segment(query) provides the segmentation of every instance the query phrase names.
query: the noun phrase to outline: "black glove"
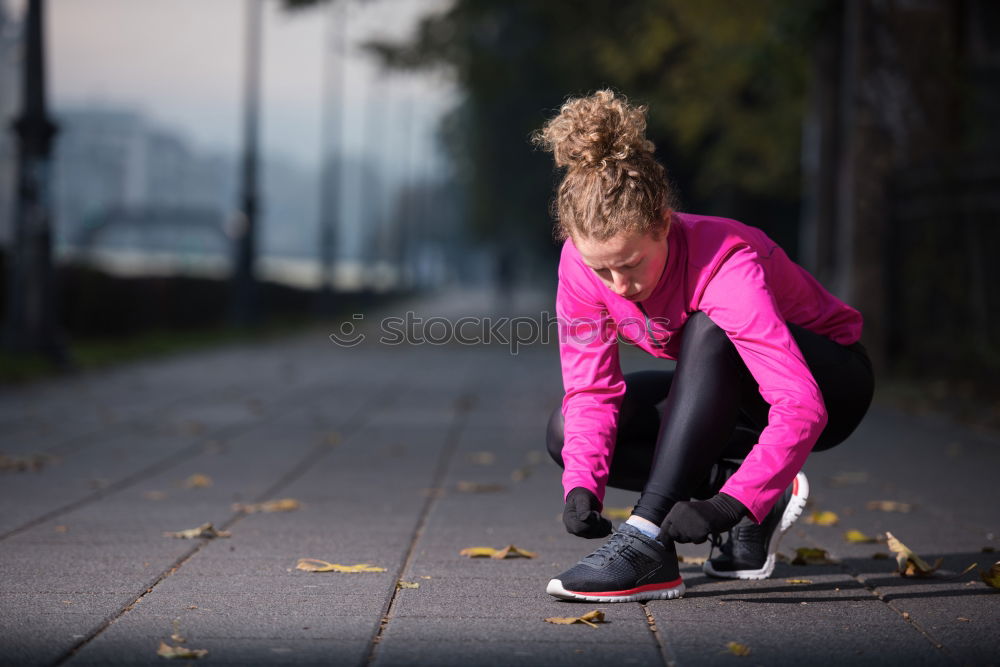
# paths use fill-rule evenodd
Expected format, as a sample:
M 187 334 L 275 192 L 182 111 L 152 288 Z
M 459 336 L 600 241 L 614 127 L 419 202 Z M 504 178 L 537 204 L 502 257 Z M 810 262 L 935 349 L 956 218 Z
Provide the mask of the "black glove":
M 563 514 L 563 520 L 568 532 L 575 535 L 589 539 L 605 537 L 611 533 L 612 527 L 610 521 L 600 515 L 601 504 L 592 492 L 582 487 L 574 487 L 567 496 Z
M 704 543 L 709 534 L 726 532 L 748 514 L 747 508 L 734 498 L 724 493 L 718 493 L 709 500 L 701 501 L 680 502 L 673 506 L 662 525 L 660 535 L 681 543 Z

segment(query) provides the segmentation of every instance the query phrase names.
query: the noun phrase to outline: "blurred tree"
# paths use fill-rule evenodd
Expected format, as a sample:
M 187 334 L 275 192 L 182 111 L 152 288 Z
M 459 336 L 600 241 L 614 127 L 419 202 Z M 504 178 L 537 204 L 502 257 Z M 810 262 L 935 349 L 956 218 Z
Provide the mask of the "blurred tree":
M 822 3 L 770 0 L 750 4 L 711 0 L 694 3 L 672 0 L 609 2 L 602 0 L 583 0 L 573 3 L 491 0 L 458 0 L 448 9 L 424 17 L 413 39 L 405 43 L 375 42 L 368 46 L 394 68 L 443 67 L 453 72 L 465 94 L 464 102 L 448 119 L 442 133 L 469 188 L 474 224 L 484 236 L 547 229 L 539 220 L 552 187 L 551 160 L 528 149 L 528 138 L 558 107 L 567 95 L 584 94 L 601 87 L 612 87 L 651 107 L 649 133 L 681 194 L 693 205 L 734 214 L 750 200 L 786 204 L 792 213 L 789 222 L 794 229 L 799 188 L 799 150 L 810 37 Z

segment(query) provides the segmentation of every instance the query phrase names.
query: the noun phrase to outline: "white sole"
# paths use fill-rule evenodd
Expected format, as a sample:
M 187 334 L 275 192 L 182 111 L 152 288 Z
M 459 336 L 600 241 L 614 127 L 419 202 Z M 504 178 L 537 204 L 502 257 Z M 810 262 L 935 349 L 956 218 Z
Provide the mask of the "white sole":
M 629 602 L 674 599 L 681 597 L 686 590 L 683 581 L 673 588 L 638 592 L 627 595 L 589 595 L 585 593 L 574 592 L 565 589 L 559 579 L 551 579 L 546 588 L 547 593 L 561 599 L 597 602 Z
M 703 572 L 711 577 L 736 579 L 757 580 L 768 578 L 773 572 L 776 561 L 776 556 L 781 539 L 794 523 L 801 515 L 805 508 L 810 489 L 806 476 L 801 472 L 796 475 L 797 487 L 797 493 L 793 495 L 783 513 L 776 532 L 769 545 L 768 554 L 764 566 L 758 569 L 748 570 L 718 571 L 713 568 L 710 561 L 706 561 L 703 566 Z

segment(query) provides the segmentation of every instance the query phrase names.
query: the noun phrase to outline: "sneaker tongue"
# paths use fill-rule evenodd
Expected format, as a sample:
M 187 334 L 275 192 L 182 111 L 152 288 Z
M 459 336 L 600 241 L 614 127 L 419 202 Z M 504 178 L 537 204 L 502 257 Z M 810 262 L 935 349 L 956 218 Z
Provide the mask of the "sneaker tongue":
M 633 525 L 627 523 L 623 523 L 618 527 L 618 531 L 624 533 L 635 536 L 641 536 L 646 537 L 644 533 Z

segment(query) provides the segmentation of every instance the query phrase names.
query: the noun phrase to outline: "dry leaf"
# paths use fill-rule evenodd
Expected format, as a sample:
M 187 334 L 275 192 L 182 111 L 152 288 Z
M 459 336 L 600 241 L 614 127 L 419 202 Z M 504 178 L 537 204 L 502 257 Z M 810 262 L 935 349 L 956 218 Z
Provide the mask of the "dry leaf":
M 839 522 L 839 518 L 837 514 L 831 511 L 814 511 L 805 520 L 806 523 L 824 526 L 831 526 L 835 525 Z
M 879 537 L 871 537 L 857 530 L 849 530 L 844 533 L 844 539 L 849 542 L 854 543 L 876 543 L 880 541 Z
M 511 474 L 511 480 L 514 482 L 518 482 L 522 481 L 527 478 L 532 474 L 532 468 L 529 466 L 525 466 L 514 470 Z
M 65 525 L 58 525 L 54 527 L 54 531 L 60 533 L 67 533 L 69 528 Z
M 459 481 L 456 486 L 456 487 L 459 492 L 473 493 L 485 493 L 502 491 L 507 490 L 505 486 L 499 484 L 474 482 L 468 481 Z
M 552 617 L 544 619 L 547 623 L 560 624 L 566 625 L 580 623 L 596 628 L 598 623 L 605 623 L 604 613 L 598 609 L 578 617 Z
M 520 558 L 535 558 L 538 554 L 517 547 L 511 544 L 501 549 L 497 549 L 490 547 L 471 547 L 460 550 L 460 555 L 472 558 L 490 558 L 495 559 Z
M 797 585 L 801 585 L 812 584 L 814 581 L 807 579 L 785 579 L 786 583 Z
M 213 524 L 209 522 L 201 525 L 196 528 L 175 532 L 165 532 L 163 536 L 187 539 L 204 538 L 226 538 L 231 537 L 230 531 L 219 531 L 214 528 Z
M 21 456 L 13 456 L 0 454 L 0 471 L 12 471 L 16 472 L 33 471 L 38 471 L 47 464 L 58 460 L 57 458 L 46 454 L 32 454 Z
M 869 480 L 869 476 L 867 472 L 859 471 L 861 472 L 842 472 L 830 478 L 830 484 L 834 487 L 840 487 L 865 483 Z
M 352 573 L 385 572 L 386 568 L 379 567 L 368 564 L 344 565 L 330 563 L 319 559 L 301 558 L 296 565 L 296 569 L 312 572 L 329 572 Z
M 603 516 L 609 519 L 616 520 L 627 520 L 631 515 L 633 510 L 632 506 L 624 508 L 605 508 L 602 512 Z
M 726 645 L 727 650 L 734 655 L 739 656 L 748 656 L 751 652 L 750 647 L 744 644 L 730 641 Z
M 161 657 L 168 659 L 197 659 L 207 655 L 208 651 L 204 649 L 190 649 L 180 646 L 171 646 L 161 641 L 157 654 Z
M 488 451 L 483 451 L 479 452 L 469 453 L 468 458 L 471 463 L 478 465 L 491 465 L 495 463 L 495 453 Z
M 248 513 L 265 512 L 285 512 L 299 509 L 301 506 L 300 502 L 291 498 L 285 498 L 252 504 L 233 503 L 232 507 L 233 511 Z
M 989 586 L 996 589 L 1000 589 L 1000 560 L 999 562 L 994 563 L 988 571 L 980 571 L 980 576 L 983 582 Z
M 929 576 L 939 569 L 944 559 L 940 558 L 936 562 L 934 566 L 928 564 L 889 532 L 886 535 L 888 548 L 895 554 L 899 573 L 903 576 L 913 576 L 920 577 Z
M 156 501 L 162 500 L 167 498 L 167 494 L 161 491 L 153 490 L 152 491 L 148 491 L 143 494 L 146 499 Z
M 184 481 L 183 486 L 187 488 L 206 488 L 212 486 L 212 480 L 209 476 L 202 474 L 193 474 Z
M 867 509 L 874 511 L 893 512 L 906 513 L 910 512 L 913 508 L 912 504 L 895 501 L 887 500 L 882 500 L 878 501 L 871 501 L 867 503 Z
M 825 550 L 817 548 L 802 547 L 795 550 L 796 555 L 791 562 L 792 565 L 825 565 L 836 564 L 839 562 L 830 558 Z
M 678 553 L 678 562 L 682 563 L 695 564 L 703 564 L 707 561 L 707 557 L 699 557 L 683 556 Z
M 420 584 L 416 582 L 408 582 L 400 580 L 396 585 L 397 589 L 418 589 L 420 586 Z

